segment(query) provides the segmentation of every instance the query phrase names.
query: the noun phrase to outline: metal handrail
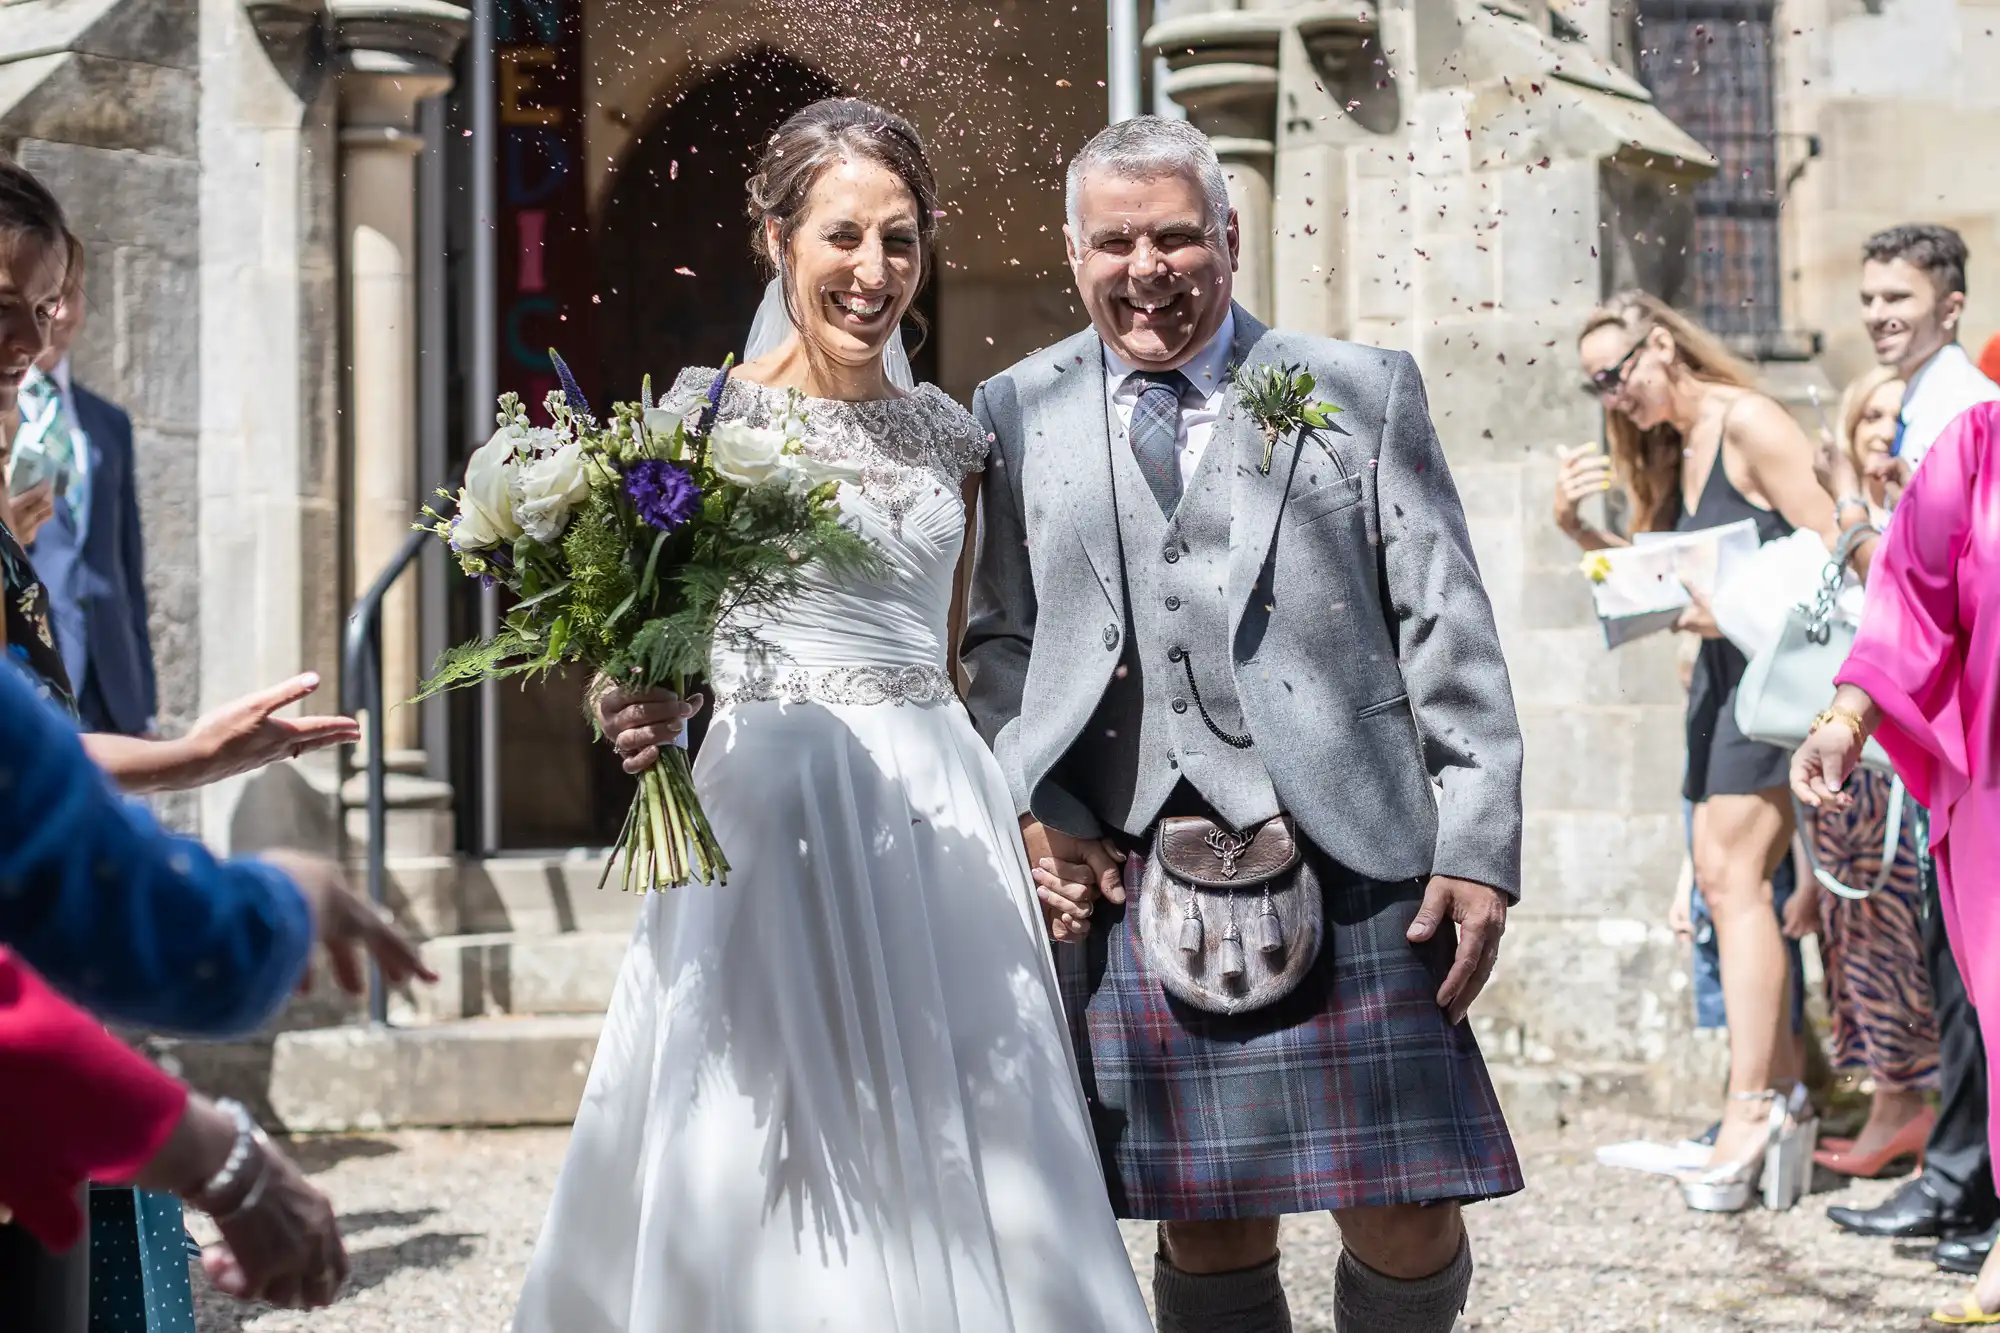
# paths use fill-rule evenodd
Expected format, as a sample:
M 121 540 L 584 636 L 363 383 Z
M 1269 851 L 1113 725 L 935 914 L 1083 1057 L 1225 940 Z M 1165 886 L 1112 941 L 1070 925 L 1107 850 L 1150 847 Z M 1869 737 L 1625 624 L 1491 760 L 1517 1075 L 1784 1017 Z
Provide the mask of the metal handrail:
M 392 587 L 436 537 L 430 531 L 413 531 L 349 613 L 344 636 L 340 696 L 343 713 L 365 712 L 367 857 L 366 883 L 369 900 L 379 912 L 386 907 L 386 756 L 384 750 L 384 708 L 381 655 L 382 605 Z M 378 969 L 371 961 L 369 975 L 369 1012 L 371 1024 L 384 1025 L 387 1021 L 387 994 Z

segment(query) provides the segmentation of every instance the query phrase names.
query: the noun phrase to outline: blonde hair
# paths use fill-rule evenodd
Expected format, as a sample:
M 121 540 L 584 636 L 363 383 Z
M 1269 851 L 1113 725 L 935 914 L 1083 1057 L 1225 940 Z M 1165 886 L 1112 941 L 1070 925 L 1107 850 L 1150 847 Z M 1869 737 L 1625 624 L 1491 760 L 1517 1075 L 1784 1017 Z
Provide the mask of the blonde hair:
M 1629 290 L 1615 294 L 1588 316 L 1578 340 L 1606 327 L 1618 326 L 1630 334 L 1635 347 L 1656 329 L 1664 329 L 1674 343 L 1674 362 L 1699 381 L 1747 389 L 1755 388 L 1754 372 L 1714 335 L 1648 292 Z M 1632 499 L 1634 531 L 1659 531 L 1673 526 L 1672 502 L 1680 496 L 1680 478 L 1685 442 L 1678 428 L 1666 423 L 1642 431 L 1620 411 L 1606 410 L 1606 427 L 1614 473 Z
M 1857 476 L 1864 476 L 1864 463 L 1857 446 L 1856 433 L 1865 407 L 1874 394 L 1886 385 L 1900 382 L 1899 372 L 1893 366 L 1877 366 L 1850 382 L 1843 391 L 1839 406 L 1839 446 L 1853 465 Z

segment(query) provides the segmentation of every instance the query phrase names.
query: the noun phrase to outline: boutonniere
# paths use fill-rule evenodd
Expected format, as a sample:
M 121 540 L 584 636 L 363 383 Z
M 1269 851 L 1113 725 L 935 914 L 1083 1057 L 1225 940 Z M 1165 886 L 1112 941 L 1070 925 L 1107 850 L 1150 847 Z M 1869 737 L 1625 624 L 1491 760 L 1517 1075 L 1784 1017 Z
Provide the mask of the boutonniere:
M 1262 364 L 1246 370 L 1238 367 L 1230 373 L 1230 381 L 1241 405 L 1256 424 L 1266 440 L 1260 474 L 1269 475 L 1276 443 L 1286 433 L 1327 428 L 1341 407 L 1312 398 L 1316 380 L 1299 366 Z

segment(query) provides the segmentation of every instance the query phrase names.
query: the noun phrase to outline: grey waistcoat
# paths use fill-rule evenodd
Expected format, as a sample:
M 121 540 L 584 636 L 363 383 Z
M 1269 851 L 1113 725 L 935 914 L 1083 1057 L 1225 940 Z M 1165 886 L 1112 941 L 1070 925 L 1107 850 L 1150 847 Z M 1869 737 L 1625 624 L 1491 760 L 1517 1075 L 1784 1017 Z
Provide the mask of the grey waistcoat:
M 1220 431 L 1211 439 L 1171 521 L 1161 511 L 1115 418 L 1112 422 L 1112 480 L 1126 580 L 1128 634 L 1120 666 L 1076 748 L 1065 774 L 1100 818 L 1136 837 L 1150 829 L 1179 779 L 1185 777 L 1222 819 L 1241 830 L 1280 814 L 1281 807 L 1254 738 L 1248 749 L 1230 745 L 1203 722 L 1203 708 L 1216 727 L 1241 741 L 1248 736 L 1226 647 L 1230 637 L 1225 587 L 1230 551 L 1231 449 Z

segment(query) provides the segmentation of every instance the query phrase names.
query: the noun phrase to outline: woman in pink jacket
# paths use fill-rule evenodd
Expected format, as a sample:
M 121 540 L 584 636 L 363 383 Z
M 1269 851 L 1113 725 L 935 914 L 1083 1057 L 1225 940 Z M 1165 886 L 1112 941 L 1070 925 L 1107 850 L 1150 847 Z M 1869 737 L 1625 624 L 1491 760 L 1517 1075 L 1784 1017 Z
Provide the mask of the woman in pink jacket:
M 1861 629 L 1829 705 L 1792 761 L 1791 783 L 1800 800 L 1813 807 L 1847 808 L 1852 799 L 1842 790 L 1871 734 L 1887 751 L 1913 799 L 1930 812 L 1929 836 L 1945 925 L 1989 1048 L 2000 1049 L 2000 771 L 1996 771 L 2000 694 L 2000 403 L 1975 406 L 1948 427 L 1912 477 L 1871 573 Z M 1959 1310 L 1939 1310 L 1931 1318 L 1939 1326 L 2000 1326 L 2000 1261 L 1989 1259 L 1974 1292 Z M 1991 1087 L 1989 1137 L 2000 1145 L 2000 1086 Z

